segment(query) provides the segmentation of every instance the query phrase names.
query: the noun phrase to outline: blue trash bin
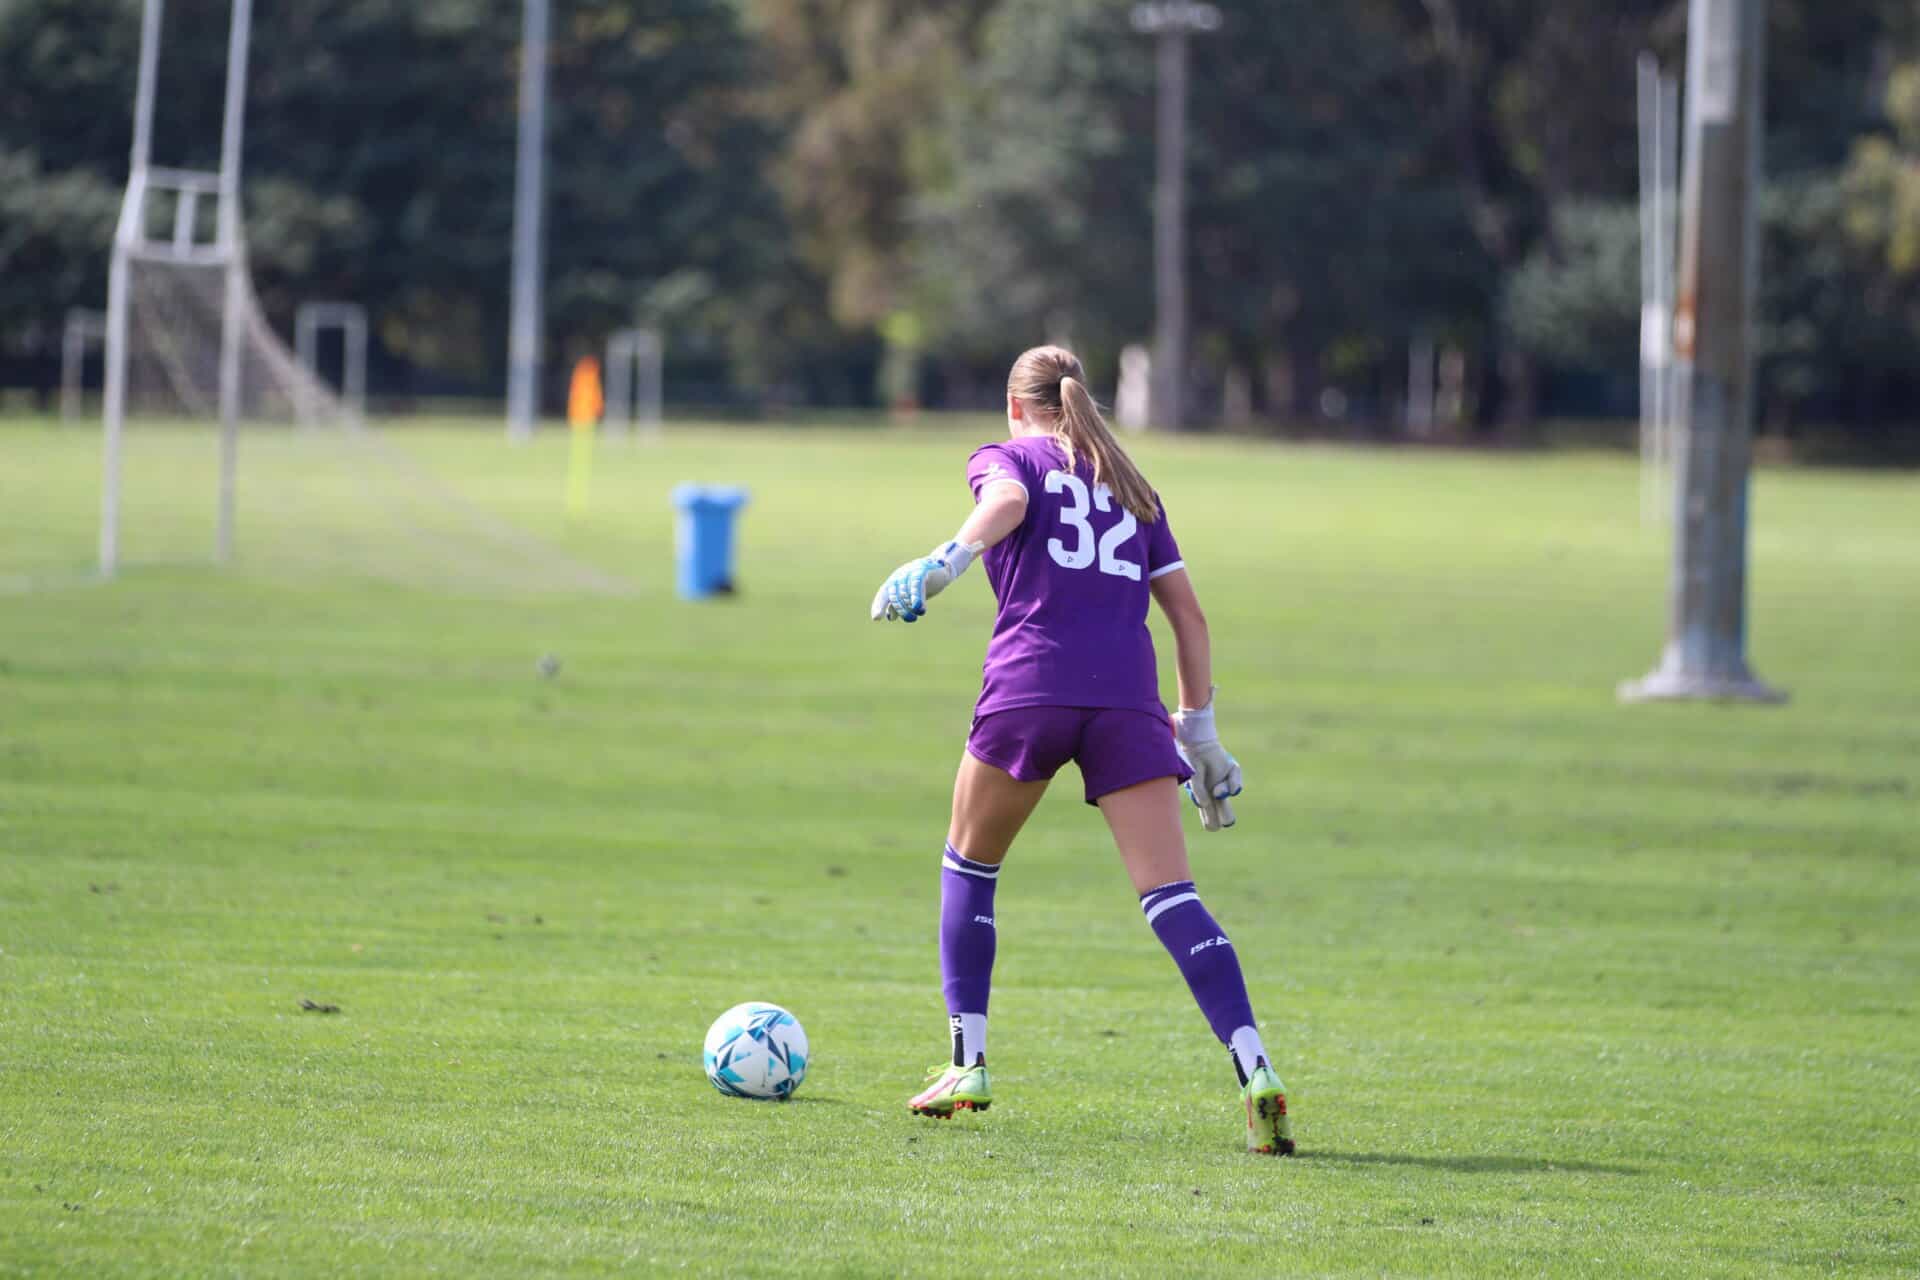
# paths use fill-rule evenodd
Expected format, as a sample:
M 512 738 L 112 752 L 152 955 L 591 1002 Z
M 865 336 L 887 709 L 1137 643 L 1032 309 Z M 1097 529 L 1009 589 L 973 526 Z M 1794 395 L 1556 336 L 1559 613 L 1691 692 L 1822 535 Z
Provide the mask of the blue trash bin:
M 700 599 L 735 591 L 732 568 L 734 523 L 738 512 L 748 501 L 746 490 L 737 487 L 680 484 L 671 493 L 676 512 L 676 590 L 681 599 Z

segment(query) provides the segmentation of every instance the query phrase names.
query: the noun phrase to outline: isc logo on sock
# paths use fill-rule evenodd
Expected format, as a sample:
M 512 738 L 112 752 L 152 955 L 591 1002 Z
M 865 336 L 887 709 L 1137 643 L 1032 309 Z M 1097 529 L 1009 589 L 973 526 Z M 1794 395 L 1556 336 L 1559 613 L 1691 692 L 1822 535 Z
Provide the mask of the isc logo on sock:
M 993 916 L 985 915 L 976 915 L 973 919 L 973 923 L 986 925 L 991 927 L 995 926 L 995 920 Z
M 1193 955 L 1204 949 L 1216 946 L 1231 946 L 1230 940 L 1225 935 L 1218 935 L 1214 938 L 1206 940 L 1196 944 L 1190 949 L 1189 956 Z

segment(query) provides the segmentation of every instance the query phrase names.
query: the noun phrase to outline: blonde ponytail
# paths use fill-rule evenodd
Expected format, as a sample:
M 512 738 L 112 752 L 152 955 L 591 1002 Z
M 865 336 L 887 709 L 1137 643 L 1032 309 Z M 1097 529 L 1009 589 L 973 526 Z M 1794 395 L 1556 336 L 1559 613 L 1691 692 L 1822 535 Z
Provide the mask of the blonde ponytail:
M 1081 455 L 1089 461 L 1095 484 L 1105 484 L 1125 508 L 1144 524 L 1157 521 L 1159 506 L 1152 489 L 1106 425 L 1085 383 L 1082 365 L 1070 351 L 1052 345 L 1030 348 L 1017 359 L 1009 376 L 1008 393 L 1035 411 L 1065 455 L 1069 469 Z
M 1096 484 L 1106 484 L 1122 506 L 1144 524 L 1156 522 L 1159 506 L 1150 485 L 1110 431 L 1085 385 L 1076 378 L 1069 375 L 1061 379 L 1060 392 L 1062 411 L 1055 433 L 1072 467 L 1077 453 L 1088 457 Z

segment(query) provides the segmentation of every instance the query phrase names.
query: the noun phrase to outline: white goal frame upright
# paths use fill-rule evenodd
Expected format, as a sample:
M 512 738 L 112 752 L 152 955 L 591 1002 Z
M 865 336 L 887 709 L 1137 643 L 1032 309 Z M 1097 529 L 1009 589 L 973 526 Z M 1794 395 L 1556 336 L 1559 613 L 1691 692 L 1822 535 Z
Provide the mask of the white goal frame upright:
M 103 412 L 104 446 L 99 565 L 102 576 L 111 577 L 118 568 L 121 466 L 126 403 L 130 266 L 138 258 L 222 267 L 224 274 L 219 377 L 220 449 L 216 558 L 225 562 L 232 554 L 240 395 L 240 349 L 244 309 L 248 296 L 238 197 L 252 0 L 233 0 L 219 169 L 216 173 L 159 168 L 150 165 L 160 30 L 164 0 L 143 0 L 142 20 L 130 176 L 113 242 L 106 323 L 106 368 Z M 175 198 L 173 236 L 156 241 L 148 235 L 147 198 L 153 192 L 171 192 Z M 217 201 L 214 240 L 198 241 L 198 200 L 208 194 Z
M 317 364 L 319 336 L 322 329 L 336 328 L 341 332 L 343 345 L 343 369 L 341 407 L 349 425 L 357 427 L 365 423 L 368 328 L 365 306 L 356 303 L 311 301 L 300 304 L 296 312 L 296 349 L 299 366 L 317 382 L 319 377 Z M 315 425 L 323 417 L 313 395 L 303 394 L 297 398 L 297 417 L 302 426 Z
M 658 329 L 630 328 L 616 331 L 608 338 L 605 365 L 605 421 L 609 434 L 627 435 L 637 429 L 650 438 L 659 434 L 663 415 L 663 342 Z

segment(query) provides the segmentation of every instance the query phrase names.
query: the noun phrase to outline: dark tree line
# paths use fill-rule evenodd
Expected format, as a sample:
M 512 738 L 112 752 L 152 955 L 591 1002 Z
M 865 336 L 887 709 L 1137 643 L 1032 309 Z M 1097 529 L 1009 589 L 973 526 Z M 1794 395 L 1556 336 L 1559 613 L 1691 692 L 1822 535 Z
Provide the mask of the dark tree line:
M 666 329 L 676 397 L 738 405 L 990 401 L 1013 349 L 1046 336 L 1069 336 L 1108 379 L 1121 346 L 1151 332 L 1152 51 L 1113 0 L 555 0 L 548 233 L 548 361 L 556 397 L 567 359 L 634 321 Z M 1639 306 L 1632 59 L 1647 47 L 1677 66 L 1685 44 L 1683 0 L 1246 0 L 1227 4 L 1227 29 L 1193 43 L 1190 215 L 1195 388 L 1217 416 L 1300 423 L 1336 410 L 1367 431 L 1396 431 L 1409 345 L 1429 342 L 1443 354 L 1444 410 L 1463 435 L 1520 427 L 1543 414 L 1632 412 Z M 245 163 L 249 242 L 262 302 L 282 328 L 301 298 L 356 298 L 374 315 L 377 394 L 496 393 L 503 380 L 520 6 L 481 0 L 296 0 L 256 8 Z M 1909 0 L 1772 0 L 1770 21 L 1762 415 L 1777 430 L 1833 420 L 1891 437 L 1920 410 L 1920 19 Z M 139 14 L 134 0 L 3 0 L 0 25 L 0 373 L 47 384 L 64 310 L 104 300 L 107 244 L 126 170 Z M 228 0 L 169 0 L 155 161 L 212 168 L 219 131 Z

